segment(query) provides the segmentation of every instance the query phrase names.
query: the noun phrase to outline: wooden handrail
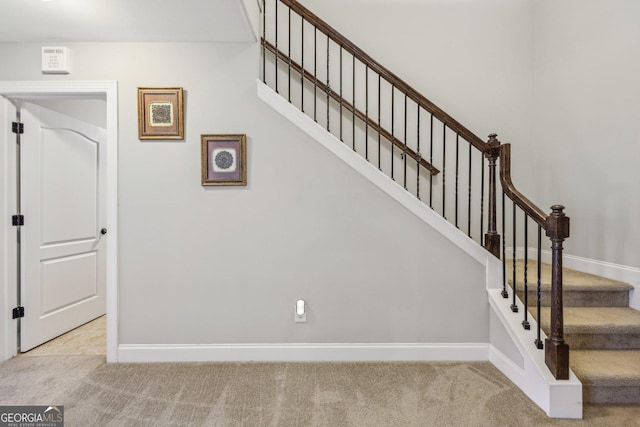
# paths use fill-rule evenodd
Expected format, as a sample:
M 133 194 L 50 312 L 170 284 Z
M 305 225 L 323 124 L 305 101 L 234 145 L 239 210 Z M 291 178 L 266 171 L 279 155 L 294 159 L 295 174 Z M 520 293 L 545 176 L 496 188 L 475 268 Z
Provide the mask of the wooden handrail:
M 433 115 L 450 129 L 454 131 L 480 151 L 484 153 L 488 152 L 490 149 L 486 143 L 428 99 L 419 93 L 408 84 L 386 68 L 380 64 L 360 48 L 353 43 L 332 27 L 295 0 L 279 0 L 290 8 L 348 52 L 353 55 L 364 64 L 402 92 L 419 105 Z
M 508 197 L 513 201 L 537 223 L 545 230 L 547 230 L 547 215 L 538 207 L 515 188 L 511 178 L 511 156 L 510 143 L 500 145 L 500 178 L 503 190 Z
M 433 175 L 440 173 L 439 169 L 433 166 L 412 149 L 405 145 L 403 141 L 394 136 L 388 131 L 380 126 L 377 122 L 373 121 L 364 113 L 356 108 L 354 109 L 353 105 L 345 100 L 336 92 L 332 90 L 324 83 L 316 78 L 313 74 L 306 70 L 303 70 L 302 66 L 294 61 L 285 53 L 277 49 L 274 45 L 263 39 L 261 40 L 266 49 L 275 54 L 284 62 L 291 65 L 292 69 L 301 74 L 308 80 L 316 85 L 322 92 L 327 93 L 331 98 L 340 103 L 344 109 L 356 115 L 360 120 L 364 122 L 376 132 L 380 132 L 381 136 L 391 142 L 402 150 L 406 150 L 406 155 L 415 161 L 419 161 L 421 165 Z

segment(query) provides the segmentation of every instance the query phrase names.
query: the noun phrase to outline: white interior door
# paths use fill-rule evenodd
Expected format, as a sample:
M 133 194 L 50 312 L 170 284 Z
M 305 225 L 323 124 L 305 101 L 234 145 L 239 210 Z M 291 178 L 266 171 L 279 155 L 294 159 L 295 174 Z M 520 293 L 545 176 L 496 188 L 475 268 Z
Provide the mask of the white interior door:
M 22 136 L 22 162 L 21 185 L 22 213 L 26 221 L 22 231 L 23 240 L 22 285 L 22 305 L 25 309 L 25 316 L 21 322 L 20 351 L 26 351 L 106 313 L 105 236 L 100 232 L 105 225 L 106 130 L 31 103 L 23 103 L 21 109 L 24 132 Z

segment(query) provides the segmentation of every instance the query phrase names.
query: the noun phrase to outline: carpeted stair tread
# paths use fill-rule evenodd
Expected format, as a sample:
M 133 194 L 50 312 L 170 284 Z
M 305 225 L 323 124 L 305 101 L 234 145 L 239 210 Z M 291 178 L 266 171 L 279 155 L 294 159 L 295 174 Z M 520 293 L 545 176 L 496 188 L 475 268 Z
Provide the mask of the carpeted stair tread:
M 640 387 L 640 350 L 573 350 L 570 354 L 570 366 L 578 378 L 582 381 L 585 386 L 626 387 L 633 386 Z
M 623 404 L 640 404 L 640 312 L 629 307 L 629 291 L 634 288 L 629 284 L 568 269 L 563 269 L 563 295 L 564 309 L 563 313 L 564 339 L 571 349 L 569 357 L 571 368 L 583 384 L 583 402 L 588 403 Z M 541 264 L 540 325 L 548 335 L 550 330 L 551 278 L 551 266 L 547 264 Z M 535 308 L 537 293 L 537 262 L 528 261 L 527 266 L 528 299 L 529 311 L 536 318 Z M 522 259 L 515 263 L 517 296 L 524 302 L 524 287 L 525 265 Z M 513 263 L 507 261 L 509 284 L 513 282 Z
M 629 290 L 606 290 L 600 291 L 592 290 L 584 291 L 572 289 L 563 289 L 563 303 L 564 307 L 627 307 L 629 304 Z M 528 289 L 528 295 L 527 306 L 532 307 L 537 306 L 537 291 L 536 286 L 530 285 Z M 550 289 L 541 289 L 540 296 L 540 300 L 541 306 L 550 306 L 552 301 Z M 520 286 L 516 292 L 521 301 L 525 302 L 523 286 Z
M 630 284 L 565 268 L 563 270 L 563 289 L 565 292 L 580 291 L 628 291 L 634 288 Z M 541 269 L 541 291 L 549 291 L 551 287 L 551 266 L 542 262 Z M 527 264 L 527 279 L 528 285 L 532 288 L 537 287 L 537 262 L 529 260 Z M 524 260 L 516 260 L 516 284 L 520 291 L 524 285 Z M 513 266 L 511 261 L 507 261 L 507 280 L 511 283 L 513 275 Z
M 640 334 L 640 311 L 627 307 L 564 307 L 564 334 Z M 550 319 L 550 309 L 544 306 L 541 310 L 541 326 L 545 331 L 549 331 Z

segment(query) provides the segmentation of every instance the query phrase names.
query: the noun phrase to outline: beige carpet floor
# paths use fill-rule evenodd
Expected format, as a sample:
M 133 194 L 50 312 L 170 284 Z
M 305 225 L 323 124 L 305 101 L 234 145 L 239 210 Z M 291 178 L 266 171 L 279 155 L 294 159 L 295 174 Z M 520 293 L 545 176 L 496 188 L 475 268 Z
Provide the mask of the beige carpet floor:
M 65 426 L 398 426 L 640 426 L 640 406 L 586 406 L 584 420 L 552 420 L 489 363 L 259 363 L 106 364 L 103 356 L 20 356 L 0 364 L 0 405 L 65 405 Z

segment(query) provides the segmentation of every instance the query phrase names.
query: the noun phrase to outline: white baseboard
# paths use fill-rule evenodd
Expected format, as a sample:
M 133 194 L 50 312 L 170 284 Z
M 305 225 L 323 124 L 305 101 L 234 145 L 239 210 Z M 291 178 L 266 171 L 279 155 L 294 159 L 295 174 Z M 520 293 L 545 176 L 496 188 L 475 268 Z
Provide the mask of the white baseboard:
M 563 266 L 567 268 L 624 282 L 634 286 L 634 290 L 630 292 L 630 307 L 640 310 L 640 268 L 621 265 L 613 263 L 564 254 L 563 257 Z M 551 251 L 543 250 L 541 253 L 541 260 L 546 263 L 551 263 Z M 533 248 L 528 248 L 528 255 L 529 259 L 537 259 L 537 249 Z M 524 259 L 524 248 L 519 246 L 516 250 L 516 259 Z M 512 248 L 506 248 L 507 257 L 511 257 L 513 252 Z
M 320 343 L 314 344 L 304 343 L 294 344 L 204 344 L 197 345 L 121 344 L 118 348 L 118 362 L 218 362 L 285 361 L 316 362 L 351 361 L 489 361 L 489 345 L 485 343 L 436 343 L 432 344 L 414 343 L 370 343 L 346 344 Z

